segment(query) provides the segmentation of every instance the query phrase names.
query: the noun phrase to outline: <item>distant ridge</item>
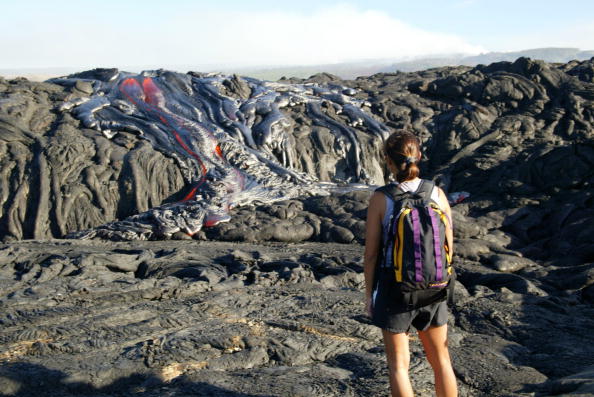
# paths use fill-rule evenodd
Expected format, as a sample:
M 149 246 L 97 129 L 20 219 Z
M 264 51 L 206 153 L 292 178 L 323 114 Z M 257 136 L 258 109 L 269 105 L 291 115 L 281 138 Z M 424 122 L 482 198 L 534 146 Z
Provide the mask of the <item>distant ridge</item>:
M 417 71 L 435 67 L 464 65 L 465 66 L 475 66 L 479 64 L 489 64 L 495 62 L 507 61 L 512 62 L 521 57 L 525 57 L 555 63 L 565 63 L 574 60 L 586 60 L 594 57 L 594 50 L 584 51 L 577 48 L 561 48 L 549 47 L 510 52 L 490 52 L 474 56 L 456 56 L 432 58 L 424 58 L 412 61 L 395 63 L 380 71 L 385 72 L 393 72 L 397 70 L 404 72 Z
M 424 57 L 406 61 L 400 61 L 392 59 L 377 59 L 333 64 L 281 66 L 239 67 L 222 68 L 183 66 L 170 66 L 169 69 L 181 72 L 191 71 L 208 72 L 221 72 L 225 74 L 236 74 L 266 80 L 278 80 L 285 77 L 307 78 L 315 74 L 326 72 L 348 80 L 361 76 L 369 76 L 377 73 L 412 72 L 438 67 L 451 66 L 473 66 L 503 61 L 513 62 L 520 57 L 526 57 L 554 63 L 564 63 L 574 60 L 587 60 L 594 57 L 594 50 L 582 50 L 578 48 L 564 47 L 547 47 L 510 52 L 490 52 L 478 55 L 470 56 L 462 54 L 455 54 L 433 57 Z M 42 81 L 53 77 L 62 76 L 74 73 L 81 69 L 71 68 L 38 68 L 0 69 L 0 76 L 7 78 L 24 77 L 33 81 Z M 153 69 L 149 66 L 131 66 L 120 68 L 131 72 L 137 72 Z
M 236 69 L 231 71 L 239 74 L 262 79 L 277 80 L 283 77 L 293 77 L 306 78 L 316 73 L 325 72 L 333 74 L 345 79 L 353 79 L 360 76 L 369 76 L 377 73 L 410 72 L 445 66 L 475 66 L 479 64 L 489 64 L 494 62 L 507 61 L 512 62 L 521 57 L 526 57 L 556 63 L 564 63 L 574 60 L 586 60 L 594 57 L 594 50 L 583 51 L 577 48 L 564 48 L 549 47 L 510 52 L 490 52 L 474 56 L 467 56 L 463 54 L 455 54 L 439 57 L 433 57 L 419 58 L 414 60 L 399 62 L 383 60 L 371 60 L 364 62 L 357 62 L 321 65 L 266 68 Z

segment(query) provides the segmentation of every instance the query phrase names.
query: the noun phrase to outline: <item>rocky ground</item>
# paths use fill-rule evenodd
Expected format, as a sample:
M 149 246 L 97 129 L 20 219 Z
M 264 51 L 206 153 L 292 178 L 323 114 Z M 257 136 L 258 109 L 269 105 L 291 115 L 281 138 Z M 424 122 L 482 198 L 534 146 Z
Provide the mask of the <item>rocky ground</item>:
M 16 242 L 0 246 L 1 286 L 0 385 L 3 395 L 85 395 L 102 396 L 131 395 L 344 396 L 387 395 L 388 385 L 380 332 L 368 322 L 363 310 L 362 244 L 313 243 L 182 241 L 119 242 L 54 240 Z M 457 226 L 457 298 L 450 321 L 450 346 L 462 396 L 594 395 L 594 334 L 588 331 L 594 327 L 594 263 L 568 267 L 535 261 L 508 247 L 510 235 L 496 226 L 497 214 L 471 220 L 459 212 L 465 207 L 461 204 L 453 208 Z M 412 336 L 411 377 L 420 396 L 432 394 L 432 375 L 417 338 Z M 341 209 L 364 197 L 364 192 L 333 196 Z M 277 210 L 292 203 L 274 204 Z
M 0 79 L 0 239 L 0 391 L 1 395 L 100 396 L 150 395 L 309 396 L 387 395 L 387 376 L 379 331 L 370 325 L 363 311 L 362 260 L 365 210 L 370 191 L 360 186 L 331 190 L 328 196 L 301 197 L 269 204 L 252 203 L 231 210 L 231 220 L 193 234 L 173 234 L 173 240 L 123 242 L 60 240 L 65 235 L 136 214 L 186 193 L 184 174 L 178 163 L 137 135 L 125 131 L 110 139 L 59 108 L 64 102 L 93 94 L 93 87 L 83 80 L 71 86 Z M 308 80 L 285 79 L 284 84 L 330 84 L 350 87 L 349 97 L 368 103 L 364 110 L 390 128 L 410 128 L 422 138 L 424 151 L 423 175 L 437 180 L 448 193 L 467 191 L 471 196 L 453 207 L 459 280 L 456 305 L 451 308 L 450 345 L 462 396 L 594 396 L 594 65 L 594 61 L 551 64 L 521 58 L 517 62 L 380 75 L 345 82 L 330 75 L 318 75 Z M 314 124 L 298 104 L 286 110 L 295 169 L 324 180 L 337 180 L 349 170 L 345 155 L 352 160 L 354 145 L 338 146 L 331 128 Z M 431 396 L 432 374 L 413 335 L 411 366 L 412 383 L 420 396 Z M 353 127 L 367 167 L 377 162 L 379 137 L 372 137 L 363 122 Z M 332 106 L 320 107 L 325 116 L 346 125 L 347 117 Z

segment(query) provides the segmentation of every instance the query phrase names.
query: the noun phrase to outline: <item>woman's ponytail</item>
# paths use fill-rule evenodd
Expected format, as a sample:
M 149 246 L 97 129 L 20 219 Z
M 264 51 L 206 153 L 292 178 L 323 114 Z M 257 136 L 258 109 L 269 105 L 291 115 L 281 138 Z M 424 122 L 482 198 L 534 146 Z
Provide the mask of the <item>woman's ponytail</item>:
M 411 133 L 404 131 L 397 131 L 388 137 L 385 144 L 385 152 L 395 165 L 397 170 L 396 178 L 399 183 L 417 178 L 421 174 L 417 164 L 420 160 L 420 145 L 418 139 Z

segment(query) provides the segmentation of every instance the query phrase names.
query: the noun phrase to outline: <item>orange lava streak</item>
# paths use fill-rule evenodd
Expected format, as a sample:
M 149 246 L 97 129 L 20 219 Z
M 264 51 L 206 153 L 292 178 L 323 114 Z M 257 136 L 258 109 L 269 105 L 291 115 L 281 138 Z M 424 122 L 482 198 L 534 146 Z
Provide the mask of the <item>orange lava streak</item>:
M 164 99 L 162 93 L 158 87 L 156 86 L 151 78 L 145 77 L 142 83 L 143 90 L 146 95 L 145 102 L 151 105 L 155 106 L 160 107 L 164 105 Z

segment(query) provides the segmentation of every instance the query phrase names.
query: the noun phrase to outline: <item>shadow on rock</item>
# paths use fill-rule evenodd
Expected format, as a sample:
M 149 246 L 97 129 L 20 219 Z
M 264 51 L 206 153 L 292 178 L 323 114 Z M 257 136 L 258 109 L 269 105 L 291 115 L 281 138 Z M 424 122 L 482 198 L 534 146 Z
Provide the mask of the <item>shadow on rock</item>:
M 101 388 L 97 388 L 90 384 L 77 381 L 62 371 L 50 369 L 38 364 L 16 362 L 14 363 L 3 363 L 0 367 L 0 396 L 22 397 L 39 396 L 59 396 L 63 397 L 74 396 L 128 396 L 133 395 L 156 396 L 205 396 L 256 397 L 256 395 L 234 391 L 203 382 L 192 382 L 185 380 L 183 375 L 170 382 L 166 382 L 151 374 L 134 374 L 117 379 L 112 383 Z

